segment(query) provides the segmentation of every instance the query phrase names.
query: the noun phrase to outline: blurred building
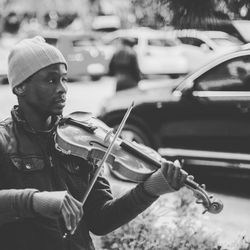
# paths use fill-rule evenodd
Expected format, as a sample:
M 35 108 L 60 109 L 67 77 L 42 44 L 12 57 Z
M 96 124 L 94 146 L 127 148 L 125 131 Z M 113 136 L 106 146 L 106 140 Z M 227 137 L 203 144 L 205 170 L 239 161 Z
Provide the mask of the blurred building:
M 73 19 L 77 18 L 77 27 L 81 28 L 79 24 L 81 21 L 82 29 L 91 29 L 96 16 L 112 16 L 117 17 L 116 19 L 120 21 L 120 26 L 126 26 L 134 20 L 131 14 L 131 5 L 130 1 L 116 0 L 0 0 L 0 13 L 2 17 L 6 17 L 10 13 L 16 13 L 20 16 L 25 14 L 26 15 L 35 15 L 35 16 L 40 24 L 44 25 L 48 24 L 46 22 L 51 19 L 51 23 L 50 24 L 52 28 L 60 28 L 59 22 L 62 21 L 62 16 L 68 15 L 68 19 L 73 18 Z M 113 18 L 106 18 L 111 20 L 111 22 L 117 21 Z

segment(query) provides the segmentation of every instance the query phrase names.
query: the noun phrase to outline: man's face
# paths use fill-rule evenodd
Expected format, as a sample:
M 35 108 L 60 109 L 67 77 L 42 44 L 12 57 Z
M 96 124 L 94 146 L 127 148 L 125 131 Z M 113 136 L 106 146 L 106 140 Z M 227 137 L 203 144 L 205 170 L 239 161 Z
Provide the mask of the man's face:
M 25 92 L 24 99 L 27 105 L 36 112 L 44 116 L 57 115 L 62 114 L 63 109 L 65 105 L 67 89 L 67 72 L 66 68 L 64 64 L 54 64 L 42 69 L 33 75 L 25 84 Z

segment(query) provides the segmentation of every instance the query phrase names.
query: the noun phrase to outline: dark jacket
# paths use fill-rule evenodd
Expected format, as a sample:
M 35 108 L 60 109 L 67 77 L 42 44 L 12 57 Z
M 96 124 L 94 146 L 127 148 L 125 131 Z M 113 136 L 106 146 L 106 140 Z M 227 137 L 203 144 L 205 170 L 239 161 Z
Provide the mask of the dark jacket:
M 117 78 L 116 91 L 118 91 L 129 88 L 135 87 L 137 86 L 140 79 L 141 79 L 141 75 L 135 50 L 131 47 L 127 45 L 124 45 L 118 49 L 114 54 L 111 59 L 109 66 L 109 74 L 110 76 L 114 76 Z
M 144 190 L 140 184 L 119 199 L 113 199 L 108 181 L 103 177 L 98 178 L 84 206 L 84 215 L 74 235 L 69 237 L 65 240 L 62 236 L 66 230 L 60 218 L 48 219 L 40 216 L 35 213 L 32 208 L 32 195 L 36 190 L 43 191 L 55 191 L 66 190 L 79 201 L 82 198 L 93 173 L 93 166 L 82 158 L 62 154 L 55 150 L 53 136 L 57 124 L 59 119 L 54 120 L 54 125 L 49 132 L 37 132 L 30 128 L 21 115 L 17 106 L 12 111 L 12 117 L 0 123 L 0 189 L 3 193 L 0 197 L 0 203 L 8 203 L 8 190 L 13 189 L 28 191 L 14 202 L 22 202 L 23 206 L 22 211 L 0 211 L 0 249 L 7 250 L 57 250 L 70 249 L 74 250 L 93 249 L 92 241 L 89 235 L 89 231 L 98 235 L 106 234 L 132 219 L 137 215 L 148 207 L 156 198 L 148 195 Z

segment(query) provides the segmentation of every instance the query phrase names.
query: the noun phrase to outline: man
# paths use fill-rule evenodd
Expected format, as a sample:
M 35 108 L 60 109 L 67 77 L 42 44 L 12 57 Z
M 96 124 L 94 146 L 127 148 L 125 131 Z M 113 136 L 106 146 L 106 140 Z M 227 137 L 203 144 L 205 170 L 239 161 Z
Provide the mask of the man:
M 109 65 L 109 75 L 117 77 L 116 78 L 116 92 L 122 90 L 130 88 L 135 87 L 137 86 L 139 81 L 141 78 L 141 73 L 139 68 L 137 56 L 136 52 L 133 47 L 135 43 L 136 42 L 132 39 L 126 38 L 121 38 L 117 49 L 112 57 L 110 62 Z
M 4 250 L 58 250 L 69 249 L 73 250 L 94 249 L 89 233 L 90 231 L 98 235 L 106 234 L 131 220 L 148 207 L 162 194 L 180 189 L 184 185 L 187 175 L 176 163 L 164 162 L 161 168 L 149 177 L 145 182 L 140 184 L 118 199 L 112 197 L 108 181 L 104 177 L 99 176 L 84 206 L 79 202 L 83 197 L 93 175 L 93 166 L 83 159 L 69 155 L 64 155 L 55 149 L 53 137 L 57 125 L 61 117 L 66 100 L 67 86 L 67 63 L 59 50 L 45 42 L 41 36 L 30 39 L 25 39 L 15 46 L 9 56 L 9 68 L 8 77 L 13 93 L 17 96 L 18 104 L 11 110 L 11 117 L 1 122 L 0 127 L 0 248 Z M 70 232 L 67 238 L 62 237 L 66 231 Z

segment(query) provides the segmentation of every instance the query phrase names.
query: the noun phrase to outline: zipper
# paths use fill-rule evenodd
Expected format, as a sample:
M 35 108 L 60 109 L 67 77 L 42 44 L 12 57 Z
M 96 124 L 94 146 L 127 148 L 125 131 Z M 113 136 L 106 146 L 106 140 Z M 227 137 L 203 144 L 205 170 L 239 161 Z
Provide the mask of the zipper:
M 54 166 L 53 159 L 51 155 L 49 157 L 50 167 L 53 168 Z

